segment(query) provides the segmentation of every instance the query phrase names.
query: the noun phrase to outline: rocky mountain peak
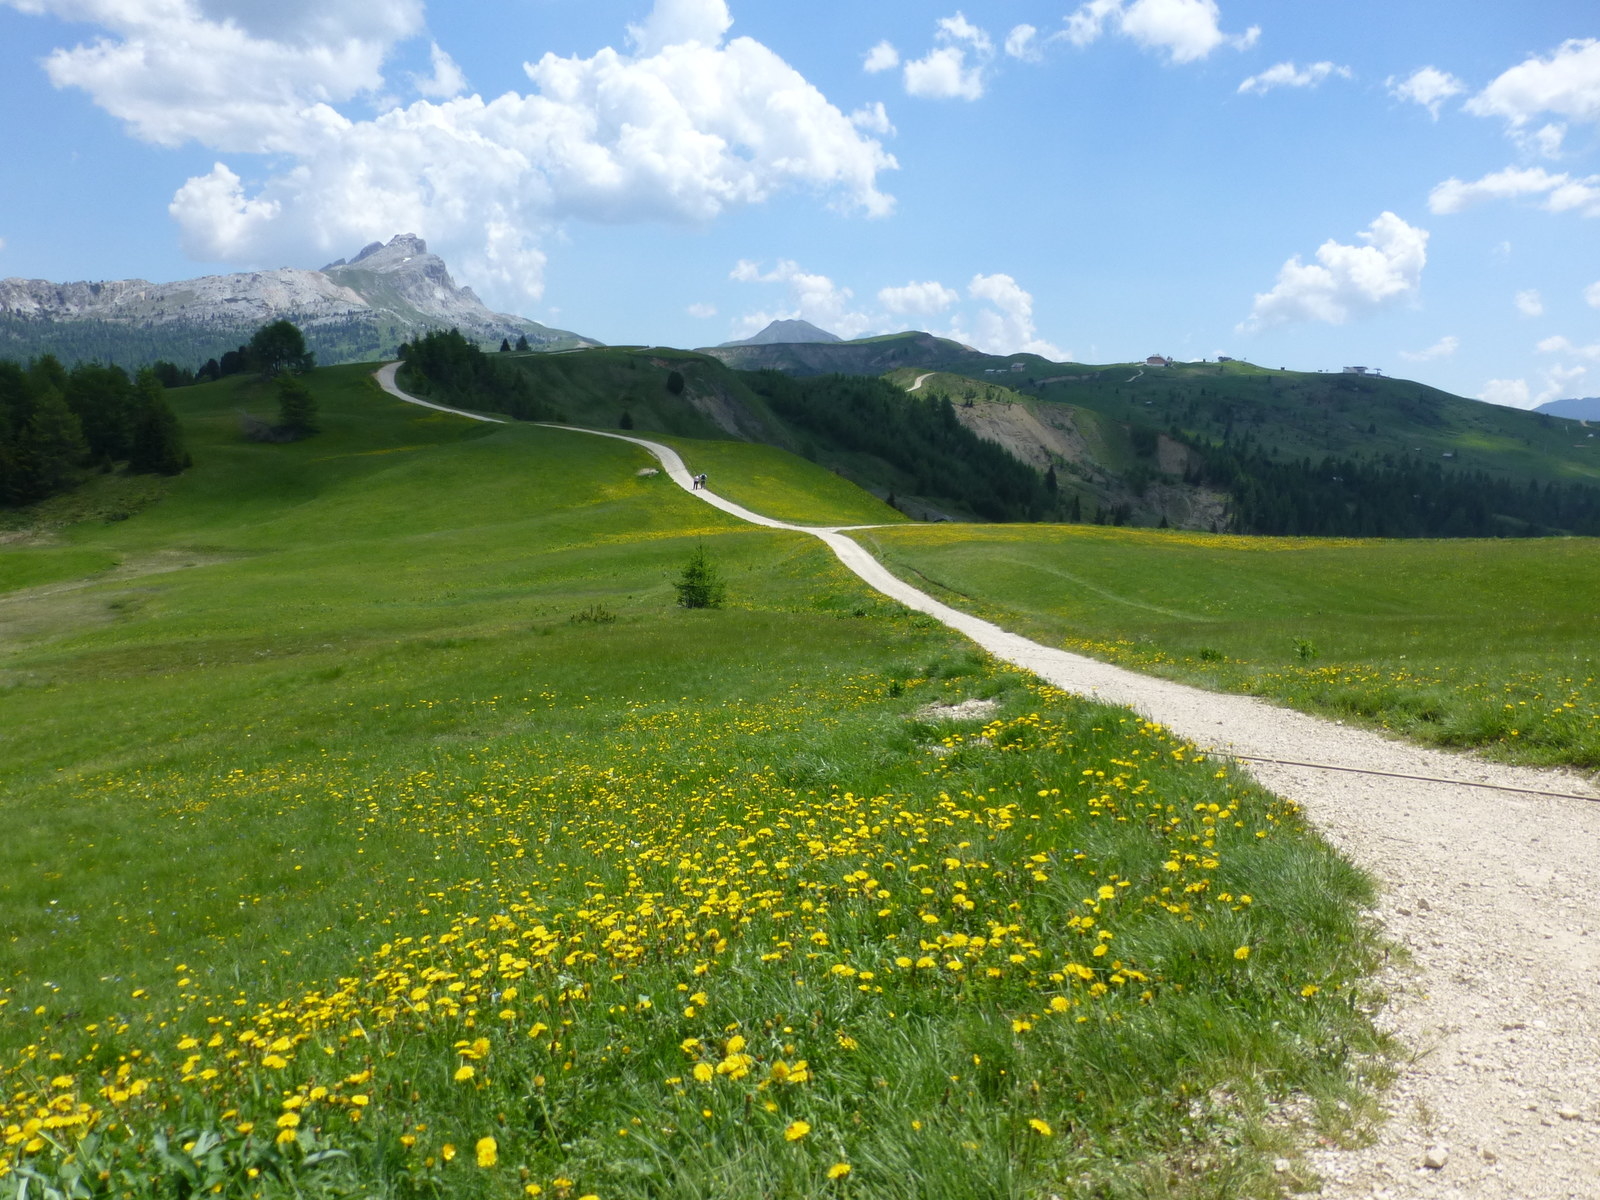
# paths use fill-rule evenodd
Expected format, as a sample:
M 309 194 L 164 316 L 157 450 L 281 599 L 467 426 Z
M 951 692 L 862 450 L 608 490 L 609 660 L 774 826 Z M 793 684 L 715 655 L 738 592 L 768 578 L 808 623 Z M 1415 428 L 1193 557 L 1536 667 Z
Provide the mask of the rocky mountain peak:
M 347 263 L 330 264 L 324 271 L 333 272 L 343 269 L 356 269 L 383 274 L 404 271 L 430 274 L 447 273 L 442 260 L 430 253 L 425 240 L 413 234 L 395 235 L 387 244 L 375 242 L 365 247 Z
M 554 330 L 523 318 L 489 310 L 470 288 L 456 286 L 444 261 L 417 235 L 403 232 L 386 243 L 372 241 L 350 260 L 340 259 L 317 271 L 289 268 L 205 277 L 163 284 L 129 280 L 57 284 L 39 280 L 0 280 L 0 318 L 97 321 L 111 331 L 100 334 L 108 356 L 128 340 L 117 341 L 117 330 L 161 330 L 165 339 L 191 338 L 207 348 L 236 344 L 263 322 L 286 317 L 302 327 L 324 361 L 378 355 L 412 333 L 438 328 L 459 328 L 466 336 L 491 345 L 525 335 L 533 345 L 594 343 L 563 330 Z

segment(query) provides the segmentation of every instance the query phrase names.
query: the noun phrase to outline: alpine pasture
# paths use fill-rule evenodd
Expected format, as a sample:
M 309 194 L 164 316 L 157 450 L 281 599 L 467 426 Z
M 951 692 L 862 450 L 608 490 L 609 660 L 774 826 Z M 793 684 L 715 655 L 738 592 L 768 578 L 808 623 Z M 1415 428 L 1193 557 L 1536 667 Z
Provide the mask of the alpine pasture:
M 173 393 L 197 466 L 134 504 L 103 479 L 71 523 L 20 529 L 0 553 L 0 807 L 0 1196 L 681 1197 L 1272 1196 L 1297 1175 L 1272 1168 L 1311 1136 L 1355 1137 L 1386 1062 L 1367 981 L 1383 950 L 1362 914 L 1371 890 L 1285 803 L 1129 712 L 1086 703 L 992 664 L 938 625 L 873 596 L 808 537 L 744 526 L 670 485 L 638 447 L 555 428 L 483 425 L 393 402 L 357 367 L 315 372 L 322 435 L 286 445 L 243 441 L 237 409 L 267 402 L 231 380 Z M 823 471 L 766 449 L 680 444 L 695 468 L 743 502 L 818 523 L 870 519 L 882 508 Z M 691 611 L 673 604 L 673 578 L 702 546 L 729 586 L 725 608 Z M 992 700 L 984 716 L 948 720 L 937 705 Z
M 1600 767 L 1600 671 L 1594 598 L 1600 588 L 1600 543 L 1588 538 L 1410 540 L 1270 538 L 1083 526 L 945 526 L 870 531 L 861 537 L 885 563 L 909 580 L 1021 633 L 1075 651 L 1212 688 L 1259 694 L 1306 711 L 1366 723 L 1435 744 L 1474 749 L 1511 761 Z

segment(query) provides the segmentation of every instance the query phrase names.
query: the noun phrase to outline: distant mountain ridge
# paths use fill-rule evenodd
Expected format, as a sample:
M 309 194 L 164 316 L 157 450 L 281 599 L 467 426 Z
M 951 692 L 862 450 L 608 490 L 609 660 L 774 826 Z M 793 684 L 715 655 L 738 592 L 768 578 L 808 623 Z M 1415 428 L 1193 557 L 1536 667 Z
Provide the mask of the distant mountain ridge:
M 1534 411 L 1571 419 L 1586 420 L 1600 420 L 1600 396 L 1586 398 L 1568 398 L 1551 401 L 1537 407 Z
M 844 339 L 807 321 L 798 319 L 782 319 L 773 321 L 752 337 L 720 344 L 719 349 L 732 347 L 783 344 L 838 343 Z
M 187 365 L 215 356 L 247 339 L 259 325 L 282 317 L 299 325 L 321 361 L 332 363 L 382 357 L 415 333 L 452 326 L 474 341 L 492 345 L 524 336 L 535 349 L 557 349 L 597 344 L 574 333 L 489 309 L 469 287 L 457 287 L 444 261 L 414 234 L 399 234 L 386 243 L 373 242 L 348 262 L 342 258 L 318 271 L 292 268 L 209 276 L 161 284 L 141 279 L 63 283 L 15 278 L 0 279 L 0 357 L 27 357 L 50 352 L 67 361 L 93 357 L 127 364 L 164 358 Z
M 848 341 L 762 342 L 751 340 L 697 350 L 739 370 L 773 369 L 800 376 L 840 373 L 846 374 L 879 375 L 898 368 L 915 366 L 930 370 L 955 370 L 987 364 L 997 360 L 961 343 L 923 332 L 910 332 Z M 1028 355 L 1030 361 L 1041 363 L 1045 361 Z

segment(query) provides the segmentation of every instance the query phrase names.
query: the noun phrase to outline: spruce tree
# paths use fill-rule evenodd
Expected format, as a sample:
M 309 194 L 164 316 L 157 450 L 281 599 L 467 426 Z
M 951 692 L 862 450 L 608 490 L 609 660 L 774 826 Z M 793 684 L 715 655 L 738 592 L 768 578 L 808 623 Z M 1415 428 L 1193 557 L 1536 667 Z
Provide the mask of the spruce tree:
M 60 391 L 48 385 L 37 397 L 31 417 L 23 429 L 15 457 L 24 502 L 41 499 L 71 487 L 88 450 L 79 419 L 70 409 Z
M 279 430 L 294 441 L 319 432 L 317 421 L 318 408 L 315 398 L 308 387 L 300 379 L 286 373 L 279 376 L 277 381 L 280 409 Z
M 165 398 L 163 386 L 152 370 L 147 369 L 140 372 L 135 389 L 135 404 L 128 469 L 130 473 L 177 475 L 192 462 L 185 448 L 180 424 Z
M 680 606 L 693 609 L 721 607 L 725 597 L 725 586 L 719 570 L 707 555 L 704 546 L 699 544 L 674 585 Z

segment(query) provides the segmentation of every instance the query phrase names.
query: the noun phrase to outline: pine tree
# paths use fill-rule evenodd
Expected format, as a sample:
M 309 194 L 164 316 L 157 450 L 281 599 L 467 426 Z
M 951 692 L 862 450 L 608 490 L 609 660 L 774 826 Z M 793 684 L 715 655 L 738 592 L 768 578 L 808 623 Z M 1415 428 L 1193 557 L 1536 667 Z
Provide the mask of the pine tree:
M 723 604 L 726 589 L 719 570 L 707 555 L 703 544 L 697 546 L 674 585 L 680 606 L 693 609 L 704 608 L 719 608 Z
M 499 350 L 502 353 L 507 353 L 511 352 L 512 348 L 509 340 L 503 338 Z
M 140 372 L 135 389 L 136 394 L 128 471 L 134 473 L 177 475 L 192 463 L 185 449 L 180 424 L 165 398 L 163 386 L 153 372 L 148 369 Z
M 518 351 L 525 352 L 530 350 L 530 346 L 527 338 L 525 334 L 520 334 L 514 347 Z
M 15 468 L 19 477 L 21 497 L 25 502 L 44 498 L 71 486 L 88 451 L 79 419 L 71 410 L 60 392 L 53 387 L 46 387 L 37 397 L 32 415 L 23 430 L 15 455 Z
M 293 440 L 297 440 L 319 432 L 317 421 L 317 403 L 309 388 L 299 379 L 286 373 L 279 376 L 277 381 L 280 408 L 279 429 Z

